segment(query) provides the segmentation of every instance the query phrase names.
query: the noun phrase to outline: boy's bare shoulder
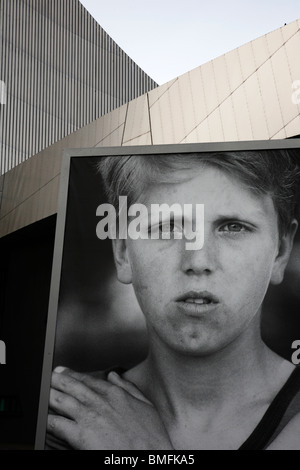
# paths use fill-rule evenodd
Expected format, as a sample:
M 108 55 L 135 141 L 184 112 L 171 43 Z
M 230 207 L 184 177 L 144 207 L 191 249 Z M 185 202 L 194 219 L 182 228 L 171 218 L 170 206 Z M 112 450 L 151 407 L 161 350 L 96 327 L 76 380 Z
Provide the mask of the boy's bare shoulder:
M 285 427 L 276 439 L 272 443 L 267 450 L 300 450 L 300 413 L 296 414 L 291 420 Z

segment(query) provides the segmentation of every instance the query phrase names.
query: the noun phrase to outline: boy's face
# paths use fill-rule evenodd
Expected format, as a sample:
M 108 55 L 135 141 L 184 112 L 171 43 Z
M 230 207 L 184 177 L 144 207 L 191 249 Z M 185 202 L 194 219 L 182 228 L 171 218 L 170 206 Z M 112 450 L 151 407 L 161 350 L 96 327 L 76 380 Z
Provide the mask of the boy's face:
M 212 167 L 206 167 L 194 172 L 195 176 L 188 181 L 174 184 L 161 184 L 151 187 L 145 195 L 144 203 L 150 212 L 150 205 L 155 203 L 180 204 L 204 204 L 204 247 L 199 250 L 186 250 L 186 239 L 154 240 L 116 240 L 114 249 L 119 281 L 126 283 L 132 282 L 138 300 L 147 322 L 149 333 L 175 350 L 192 355 L 204 355 L 213 353 L 229 344 L 243 333 L 259 311 L 269 284 L 281 282 L 291 249 L 296 223 L 293 224 L 293 230 L 281 240 L 279 240 L 277 215 L 271 197 L 253 195 L 238 179 Z

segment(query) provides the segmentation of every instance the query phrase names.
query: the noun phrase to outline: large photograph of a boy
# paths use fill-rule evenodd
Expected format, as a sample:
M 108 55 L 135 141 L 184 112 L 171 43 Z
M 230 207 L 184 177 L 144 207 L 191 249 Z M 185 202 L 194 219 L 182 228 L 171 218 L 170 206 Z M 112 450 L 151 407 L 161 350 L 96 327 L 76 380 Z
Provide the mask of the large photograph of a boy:
M 285 150 L 248 151 L 160 155 L 133 155 L 99 158 L 98 169 L 109 203 L 118 217 L 108 219 L 110 238 L 104 243 L 111 243 L 117 280 L 123 287 L 132 289 L 136 303 L 142 312 L 147 334 L 147 350 L 143 358 L 128 367 L 112 362 L 113 367 L 101 371 L 89 366 L 87 372 L 60 362 L 55 364 L 51 383 L 46 448 L 151 450 L 226 449 L 300 449 L 300 372 L 296 361 L 282 355 L 269 346 L 262 334 L 262 313 L 267 291 L 280 289 L 288 266 L 293 262 L 291 255 L 298 229 L 297 206 L 299 179 L 299 161 L 296 155 Z M 173 210 L 152 218 L 153 209 L 163 205 Z M 271 309 L 278 300 L 269 302 L 267 323 L 272 321 Z M 298 340 L 299 324 L 296 320 L 293 340 Z M 126 209 L 119 203 L 126 200 Z M 120 228 L 120 220 L 127 223 Z

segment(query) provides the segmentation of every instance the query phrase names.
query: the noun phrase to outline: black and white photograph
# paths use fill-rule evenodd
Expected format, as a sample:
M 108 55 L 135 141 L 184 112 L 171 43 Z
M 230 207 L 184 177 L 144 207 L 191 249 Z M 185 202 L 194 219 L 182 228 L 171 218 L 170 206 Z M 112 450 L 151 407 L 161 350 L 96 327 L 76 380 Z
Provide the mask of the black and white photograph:
M 299 156 L 300 142 L 300 34 L 299 1 L 177 0 L 105 0 L 0 0 L 0 450 L 102 450 L 104 464 L 198 464 L 200 450 L 299 450 L 300 300 Z M 143 460 L 134 453 L 145 450 L 152 458 Z
M 263 150 L 247 150 L 247 143 L 234 145 L 241 150 L 215 151 L 208 146 L 208 151 L 189 151 L 183 146 L 158 147 L 154 153 L 139 154 L 139 149 L 122 150 L 122 155 L 91 156 L 66 157 L 69 167 L 69 182 L 63 193 L 67 198 L 60 233 L 64 233 L 53 361 L 50 374 L 51 378 L 45 449 L 112 450 L 228 450 L 299 449 L 300 422 L 300 346 L 296 333 L 299 329 L 299 286 L 300 270 L 298 220 L 300 169 L 300 149 L 277 149 L 265 141 Z

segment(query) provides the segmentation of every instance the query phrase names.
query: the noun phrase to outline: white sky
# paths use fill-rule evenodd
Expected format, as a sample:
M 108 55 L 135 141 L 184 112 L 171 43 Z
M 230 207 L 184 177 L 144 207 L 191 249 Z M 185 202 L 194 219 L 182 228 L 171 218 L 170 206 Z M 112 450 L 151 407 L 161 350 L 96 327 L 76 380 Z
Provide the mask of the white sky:
M 123 50 L 149 75 L 160 85 L 226 52 L 295 20 L 300 18 L 300 0 L 294 0 L 146 0 L 80 0 L 102 27 Z

